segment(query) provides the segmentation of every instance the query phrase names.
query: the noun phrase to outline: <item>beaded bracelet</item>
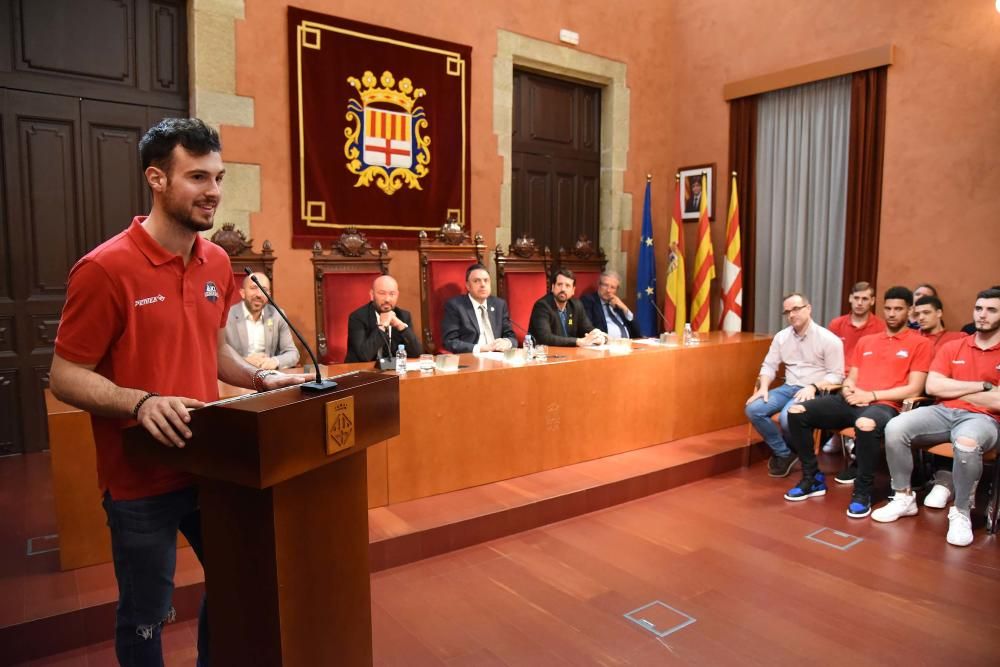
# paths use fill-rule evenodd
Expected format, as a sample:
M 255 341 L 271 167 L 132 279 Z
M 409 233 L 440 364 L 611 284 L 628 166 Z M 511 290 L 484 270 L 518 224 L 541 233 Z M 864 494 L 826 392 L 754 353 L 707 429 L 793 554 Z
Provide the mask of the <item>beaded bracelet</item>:
M 252 386 L 255 391 L 260 392 L 264 391 L 263 378 L 272 375 L 276 375 L 278 371 L 271 370 L 259 369 L 252 375 Z
M 138 401 L 135 405 L 132 411 L 132 415 L 133 419 L 138 420 L 138 414 L 141 407 L 147 400 L 151 398 L 160 396 L 160 394 L 153 392 L 148 392 L 141 398 Z

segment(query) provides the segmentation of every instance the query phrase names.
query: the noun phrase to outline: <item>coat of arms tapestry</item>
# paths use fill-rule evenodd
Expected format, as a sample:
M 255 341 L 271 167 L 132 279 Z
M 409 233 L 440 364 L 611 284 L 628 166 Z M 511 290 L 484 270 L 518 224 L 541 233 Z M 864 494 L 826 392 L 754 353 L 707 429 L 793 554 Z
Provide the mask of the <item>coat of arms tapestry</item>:
M 451 218 L 469 230 L 469 120 L 471 47 L 289 7 L 288 11 L 293 202 L 293 247 L 308 248 L 316 241 L 326 244 L 349 226 L 364 231 L 370 240 L 387 242 L 393 248 L 415 247 L 419 231 L 436 231 Z

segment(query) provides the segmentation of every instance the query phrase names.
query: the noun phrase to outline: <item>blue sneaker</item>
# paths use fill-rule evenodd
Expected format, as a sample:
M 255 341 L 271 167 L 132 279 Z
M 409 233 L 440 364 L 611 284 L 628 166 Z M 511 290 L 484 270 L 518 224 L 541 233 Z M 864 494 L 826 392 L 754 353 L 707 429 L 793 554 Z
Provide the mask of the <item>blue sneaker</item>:
M 801 501 L 811 497 L 816 497 L 825 495 L 827 490 L 824 480 L 818 477 L 812 479 L 804 478 L 794 487 L 784 494 L 784 498 L 789 501 Z
M 855 494 L 852 498 L 846 513 L 849 518 L 864 518 L 871 514 L 871 505 L 870 496 Z

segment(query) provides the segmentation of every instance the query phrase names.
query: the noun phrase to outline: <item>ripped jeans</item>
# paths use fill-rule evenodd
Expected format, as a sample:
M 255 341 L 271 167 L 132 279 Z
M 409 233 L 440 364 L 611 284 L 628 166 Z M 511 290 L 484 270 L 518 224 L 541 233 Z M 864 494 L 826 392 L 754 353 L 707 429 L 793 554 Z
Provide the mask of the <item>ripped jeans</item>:
M 132 500 L 114 500 L 105 492 L 103 503 L 111 533 L 112 552 L 119 593 L 116 617 L 115 648 L 119 663 L 124 667 L 162 667 L 161 629 L 163 624 L 174 619 L 172 600 L 178 530 L 184 535 L 201 561 L 202 547 L 197 487 L 193 486 L 166 494 Z M 205 601 L 203 598 L 199 616 L 198 651 L 198 667 L 208 667 L 208 639 Z

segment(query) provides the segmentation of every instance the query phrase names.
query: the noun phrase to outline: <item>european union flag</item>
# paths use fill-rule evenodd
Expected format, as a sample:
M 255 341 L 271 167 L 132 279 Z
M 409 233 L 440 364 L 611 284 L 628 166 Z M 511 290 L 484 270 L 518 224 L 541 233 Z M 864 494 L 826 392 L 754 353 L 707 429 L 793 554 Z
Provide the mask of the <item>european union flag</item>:
M 656 297 L 655 256 L 653 246 L 651 211 L 651 182 L 647 178 L 644 201 L 642 230 L 638 255 L 636 314 L 637 321 L 641 334 L 645 337 L 656 336 L 659 330 L 656 309 Z

